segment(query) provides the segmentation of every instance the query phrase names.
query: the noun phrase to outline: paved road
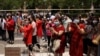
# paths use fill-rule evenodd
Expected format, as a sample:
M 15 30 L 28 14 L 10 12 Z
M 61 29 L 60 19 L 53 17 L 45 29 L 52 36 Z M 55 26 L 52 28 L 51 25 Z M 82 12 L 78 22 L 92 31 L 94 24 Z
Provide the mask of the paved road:
M 28 51 L 27 50 L 27 49 L 22 40 L 23 39 L 21 35 L 19 34 L 15 34 L 15 40 L 13 45 L 7 43 L 7 42 L 0 40 L 0 56 L 6 56 L 4 55 L 5 53 L 5 47 L 8 46 L 12 46 L 13 47 L 18 46 L 23 47 L 22 50 L 22 54 L 20 55 L 23 56 L 28 56 L 27 52 L 25 53 L 23 53 L 24 51 Z M 48 52 L 47 48 L 46 47 L 42 47 L 41 50 L 41 52 L 34 52 L 34 55 L 37 56 L 48 56 L 49 55 L 54 56 L 53 53 Z M 66 52 L 62 55 L 65 56 L 69 56 L 68 53 L 68 49 L 66 47 Z M 43 41 L 44 45 L 48 44 L 47 43 Z M 34 49 L 37 49 L 35 46 Z

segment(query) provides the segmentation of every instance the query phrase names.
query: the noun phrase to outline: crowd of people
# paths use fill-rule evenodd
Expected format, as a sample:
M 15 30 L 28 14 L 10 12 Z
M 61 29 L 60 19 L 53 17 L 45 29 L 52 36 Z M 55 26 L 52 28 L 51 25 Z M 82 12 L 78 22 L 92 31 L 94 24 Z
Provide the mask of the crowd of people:
M 42 39 L 43 39 L 48 42 L 48 49 L 49 51 L 54 53 L 55 55 L 56 56 L 64 56 L 62 55 L 65 51 L 65 47 L 69 48 L 69 55 L 72 56 L 83 56 L 83 54 L 89 56 L 91 56 L 91 52 L 94 56 L 97 56 L 98 52 L 98 46 L 99 44 L 95 41 L 92 40 L 97 39 L 97 37 L 100 33 L 99 31 L 100 29 L 100 25 L 99 21 L 100 21 L 98 17 L 96 17 L 92 14 L 87 16 L 86 18 L 82 18 L 82 17 L 83 16 L 79 15 L 73 19 L 71 19 L 68 15 L 59 13 L 55 13 L 54 15 L 46 15 L 48 16 L 41 15 L 37 13 L 38 14 L 29 14 L 27 13 L 23 15 L 20 13 L 16 13 L 18 14 L 14 15 L 10 13 L 8 13 L 5 17 L 1 16 L 0 19 L 0 35 L 2 36 L 2 40 L 7 41 L 7 43 L 12 44 L 14 44 L 14 37 L 15 39 L 14 34 L 15 30 L 17 27 L 17 31 L 21 33 L 23 36 L 23 40 L 25 44 L 28 48 L 30 52 L 29 53 L 31 56 L 32 54 L 33 48 L 35 45 L 40 49 L 41 49 Z M 8 33 L 8 39 L 6 35 L 6 34 L 6 30 Z M 99 38 L 98 36 L 98 40 L 99 42 Z

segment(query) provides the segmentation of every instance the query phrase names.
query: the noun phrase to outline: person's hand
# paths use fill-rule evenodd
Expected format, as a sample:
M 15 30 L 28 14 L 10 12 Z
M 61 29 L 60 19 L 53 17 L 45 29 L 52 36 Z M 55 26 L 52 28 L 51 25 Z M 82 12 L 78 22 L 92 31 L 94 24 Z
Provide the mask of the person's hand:
M 21 27 L 20 23 L 17 23 L 17 26 L 20 27 Z
M 5 24 L 8 26 L 8 23 Z
M 55 29 L 52 27 L 50 27 L 50 30 L 53 31 Z

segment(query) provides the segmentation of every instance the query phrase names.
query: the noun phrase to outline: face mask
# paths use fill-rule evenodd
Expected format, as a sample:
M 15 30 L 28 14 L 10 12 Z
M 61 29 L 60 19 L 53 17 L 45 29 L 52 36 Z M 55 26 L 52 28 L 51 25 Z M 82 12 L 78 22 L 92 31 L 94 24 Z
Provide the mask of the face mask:
M 74 20 L 73 23 L 79 23 L 79 20 Z
M 25 25 L 28 25 L 30 23 L 27 21 L 26 20 Z
M 51 24 L 53 22 L 51 21 L 47 22 Z
M 65 22 L 65 19 L 63 19 L 62 22 Z
M 96 23 L 98 22 L 95 20 L 93 20 L 94 25 Z
M 57 27 L 60 23 L 57 21 L 53 23 L 56 25 Z

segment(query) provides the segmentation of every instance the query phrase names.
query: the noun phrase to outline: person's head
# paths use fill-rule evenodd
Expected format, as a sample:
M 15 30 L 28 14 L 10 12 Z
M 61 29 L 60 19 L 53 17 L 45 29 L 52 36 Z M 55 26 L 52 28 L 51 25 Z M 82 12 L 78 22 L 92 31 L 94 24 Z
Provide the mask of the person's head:
M 62 19 L 58 18 L 54 20 L 54 23 L 57 27 L 58 26 L 63 24 Z
M 8 20 L 9 19 L 12 19 L 12 15 L 7 15 Z
M 86 22 L 84 20 L 80 20 L 80 22 L 78 22 L 84 24 Z
M 75 19 L 74 18 L 73 23 L 78 24 L 80 23 L 80 20 L 79 19 Z
M 92 21 L 91 20 L 87 20 L 87 25 L 91 25 L 92 23 Z
M 31 24 L 31 20 L 29 18 L 25 20 L 25 25 Z
M 32 21 L 35 21 L 36 22 L 35 16 L 33 15 L 31 15 Z

